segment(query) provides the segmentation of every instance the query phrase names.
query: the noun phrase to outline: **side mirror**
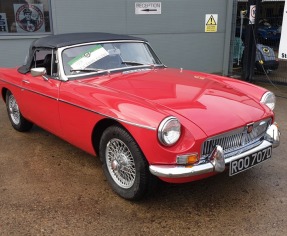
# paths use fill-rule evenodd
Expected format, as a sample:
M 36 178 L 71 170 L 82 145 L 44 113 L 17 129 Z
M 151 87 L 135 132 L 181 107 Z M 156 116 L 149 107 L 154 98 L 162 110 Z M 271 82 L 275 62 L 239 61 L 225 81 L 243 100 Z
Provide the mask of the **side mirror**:
M 31 71 L 31 75 L 35 77 L 37 76 L 41 76 L 46 74 L 47 72 L 46 73 L 46 68 L 42 67 L 37 67 L 39 68 L 32 68 Z

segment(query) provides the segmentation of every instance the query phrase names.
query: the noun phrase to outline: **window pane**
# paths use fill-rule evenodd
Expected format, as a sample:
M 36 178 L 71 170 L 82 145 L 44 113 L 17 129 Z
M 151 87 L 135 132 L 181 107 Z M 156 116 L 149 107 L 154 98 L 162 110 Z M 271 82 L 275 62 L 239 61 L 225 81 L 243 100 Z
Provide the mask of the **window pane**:
M 51 33 L 50 0 L 12 0 L 0 0 L 0 35 L 5 34 L 12 34 L 16 35 L 19 34 L 23 35 L 36 34 Z

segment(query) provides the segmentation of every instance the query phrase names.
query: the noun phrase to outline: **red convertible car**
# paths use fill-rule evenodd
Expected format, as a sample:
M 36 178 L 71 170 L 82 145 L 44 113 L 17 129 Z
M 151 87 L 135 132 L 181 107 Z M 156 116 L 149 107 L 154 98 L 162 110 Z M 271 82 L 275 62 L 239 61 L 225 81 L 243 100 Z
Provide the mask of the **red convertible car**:
M 1 68 L 0 73 L 0 92 L 5 103 L 11 124 L 18 131 L 28 131 L 35 124 L 93 155 L 98 155 L 102 162 L 105 175 L 113 190 L 123 198 L 132 200 L 141 198 L 150 190 L 157 179 L 173 183 L 181 183 L 197 180 L 226 171 L 232 176 L 271 158 L 272 148 L 279 146 L 280 133 L 274 120 L 275 95 L 265 89 L 251 84 L 225 77 L 179 69 L 168 68 L 161 62 L 145 39 L 123 35 L 100 33 L 72 33 L 45 37 L 36 40 L 32 43 L 24 65 L 18 68 Z

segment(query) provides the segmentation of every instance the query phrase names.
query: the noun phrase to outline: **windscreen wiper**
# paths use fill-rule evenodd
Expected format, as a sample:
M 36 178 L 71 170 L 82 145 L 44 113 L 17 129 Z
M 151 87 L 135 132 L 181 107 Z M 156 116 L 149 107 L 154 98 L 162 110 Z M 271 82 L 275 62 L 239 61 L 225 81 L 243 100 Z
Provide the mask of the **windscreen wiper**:
M 163 64 L 146 64 L 138 62 L 132 61 L 122 61 L 122 64 L 133 65 L 147 66 L 154 67 L 167 67 Z
M 146 64 L 138 62 L 132 61 L 122 61 L 122 64 L 135 65 L 139 65 L 152 66 L 151 64 Z
M 70 72 L 77 72 L 75 71 L 84 72 L 110 72 L 107 70 L 95 68 L 87 68 L 79 69 L 81 68 L 77 69 L 71 69 Z

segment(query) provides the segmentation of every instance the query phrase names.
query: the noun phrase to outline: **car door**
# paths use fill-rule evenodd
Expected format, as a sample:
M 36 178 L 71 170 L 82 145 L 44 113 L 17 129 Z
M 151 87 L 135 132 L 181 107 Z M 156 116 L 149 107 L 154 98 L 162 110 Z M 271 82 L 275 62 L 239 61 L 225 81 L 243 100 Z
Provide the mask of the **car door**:
M 57 76 L 57 66 L 55 62 L 55 53 L 51 50 L 44 49 L 40 49 L 35 51 L 34 57 L 34 61 L 32 67 L 38 68 L 41 67 L 45 67 L 47 73 L 44 75 L 36 76 L 32 76 L 31 72 L 27 73 L 22 79 L 21 84 L 22 82 L 22 101 L 24 105 L 23 107 L 26 118 L 30 120 L 34 123 L 43 128 L 57 135 L 60 133 L 60 129 L 59 114 L 58 105 L 59 89 L 61 82 Z

